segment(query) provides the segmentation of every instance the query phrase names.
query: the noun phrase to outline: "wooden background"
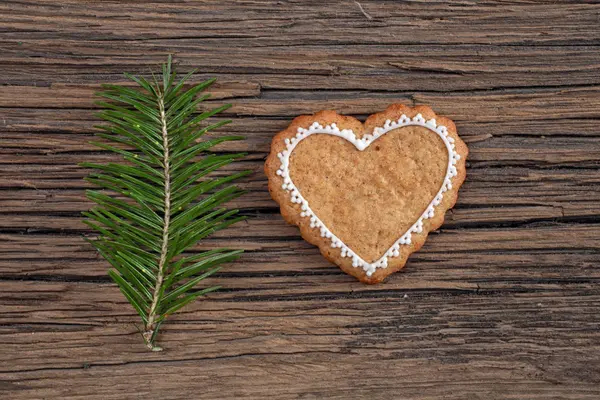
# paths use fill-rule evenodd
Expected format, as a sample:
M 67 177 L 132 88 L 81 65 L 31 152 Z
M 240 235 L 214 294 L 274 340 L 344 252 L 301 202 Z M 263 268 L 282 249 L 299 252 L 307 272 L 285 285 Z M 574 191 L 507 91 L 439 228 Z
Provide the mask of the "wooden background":
M 222 398 L 377 399 L 599 399 L 600 391 L 600 5 L 592 2 L 514 1 L 499 2 L 355 1 L 124 2 L 15 0 L 0 2 L 0 398 L 5 399 L 218 399 Z M 84 198 L 86 171 L 77 166 L 78 161 L 104 161 L 111 157 L 89 145 L 95 123 L 93 94 L 101 82 L 124 82 L 123 71 L 146 75 L 170 54 L 174 54 L 182 73 L 200 67 L 200 78 L 218 77 L 212 105 L 233 102 L 227 131 L 248 135 L 248 140 L 220 150 L 245 150 L 251 154 L 236 168 L 251 168 L 257 172 L 243 183 L 250 193 L 236 203 L 253 219 L 203 242 L 202 247 L 230 246 L 247 250 L 242 260 L 226 268 L 210 282 L 226 288 L 190 306 L 165 325 L 161 339 L 165 353 L 147 352 L 135 327 L 137 318 L 106 274 L 107 264 L 80 238 L 87 233 L 79 213 L 91 206 Z M 315 248 L 300 239 L 297 228 L 285 225 L 267 191 L 262 166 L 272 136 L 295 116 L 329 107 L 362 118 L 395 102 L 431 105 L 438 113 L 452 117 L 471 149 L 467 180 L 456 208 L 448 213 L 445 225 L 401 271 L 379 286 L 363 286 L 323 259 Z

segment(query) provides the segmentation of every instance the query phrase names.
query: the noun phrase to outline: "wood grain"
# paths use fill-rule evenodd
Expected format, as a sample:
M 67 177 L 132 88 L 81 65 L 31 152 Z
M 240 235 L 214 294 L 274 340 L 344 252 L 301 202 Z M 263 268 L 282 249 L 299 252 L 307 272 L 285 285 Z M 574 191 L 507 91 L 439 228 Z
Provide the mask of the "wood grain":
M 330 399 L 596 399 L 600 397 L 600 86 L 600 6 L 595 2 L 561 1 L 438 2 L 346 1 L 241 1 L 121 2 L 19 0 L 0 4 L 0 343 L 0 396 L 7 399 L 267 398 Z M 219 152 L 246 151 L 249 157 L 229 170 L 250 169 L 257 171 L 241 183 L 249 193 L 234 204 L 252 219 L 235 229 L 226 230 L 201 243 L 198 248 L 226 246 L 248 250 L 240 261 L 224 269 L 209 282 L 225 287 L 173 316 L 162 337 L 165 353 L 147 353 L 138 334 L 135 315 L 106 274 L 107 265 L 81 238 L 89 233 L 79 215 L 91 205 L 84 197 L 86 171 L 76 163 L 113 159 L 89 144 L 97 121 L 93 94 L 103 82 L 124 83 L 123 71 L 146 75 L 172 53 L 182 73 L 199 67 L 198 79 L 218 77 L 207 106 L 234 103 L 224 118 L 233 118 L 218 134 L 245 134 L 248 140 L 221 146 Z M 439 114 L 451 116 L 470 148 L 468 177 L 456 207 L 447 214 L 446 222 L 410 260 L 406 268 L 382 285 L 366 287 L 340 272 L 300 238 L 297 229 L 284 223 L 267 192 L 262 167 L 272 136 L 297 115 L 327 108 L 362 118 L 394 102 L 431 105 Z

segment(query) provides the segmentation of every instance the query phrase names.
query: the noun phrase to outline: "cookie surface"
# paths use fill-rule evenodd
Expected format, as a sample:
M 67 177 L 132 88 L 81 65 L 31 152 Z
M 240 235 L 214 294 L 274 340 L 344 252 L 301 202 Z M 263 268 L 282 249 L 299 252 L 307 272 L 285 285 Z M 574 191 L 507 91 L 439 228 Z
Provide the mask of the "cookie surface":
M 465 160 L 468 153 L 467 147 L 458 136 L 454 123 L 449 119 L 437 116 L 428 106 L 411 108 L 395 103 L 381 113 L 371 115 L 364 124 L 352 117 L 342 116 L 332 111 L 322 111 L 310 116 L 298 116 L 288 128 L 275 136 L 265 166 L 271 197 L 280 204 L 282 216 L 290 223 L 298 226 L 304 239 L 320 248 L 322 254 L 347 273 L 366 283 L 377 283 L 404 266 L 409 255 L 423 245 L 429 232 L 442 226 L 445 212 L 455 204 L 459 187 L 465 179 Z

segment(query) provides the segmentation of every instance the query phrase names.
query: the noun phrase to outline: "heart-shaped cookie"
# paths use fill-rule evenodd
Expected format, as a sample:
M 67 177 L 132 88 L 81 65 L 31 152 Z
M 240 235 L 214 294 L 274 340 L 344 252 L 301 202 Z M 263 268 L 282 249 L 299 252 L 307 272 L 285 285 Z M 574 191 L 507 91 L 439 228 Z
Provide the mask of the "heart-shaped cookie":
M 443 222 L 445 212 L 455 204 L 459 187 L 465 179 L 465 160 L 469 150 L 458 136 L 453 121 L 437 116 L 429 107 L 420 106 L 412 108 L 396 104 L 387 108 L 384 112 L 372 115 L 363 124 L 355 118 L 340 115 L 332 111 L 322 111 L 311 116 L 297 116 L 288 128 L 275 136 L 265 167 L 271 195 L 280 205 L 282 214 L 289 223 L 298 225 L 305 240 L 318 246 L 325 257 L 365 283 L 377 283 L 404 266 L 409 255 L 423 245 L 429 232 L 440 227 Z

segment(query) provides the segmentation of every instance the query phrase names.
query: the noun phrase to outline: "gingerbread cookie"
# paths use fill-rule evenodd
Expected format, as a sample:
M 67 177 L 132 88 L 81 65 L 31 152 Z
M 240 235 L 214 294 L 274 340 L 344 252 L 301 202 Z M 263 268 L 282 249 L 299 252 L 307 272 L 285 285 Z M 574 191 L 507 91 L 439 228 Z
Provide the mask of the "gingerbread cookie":
M 288 128 L 275 136 L 265 166 L 271 196 L 279 203 L 283 217 L 290 223 L 298 226 L 304 239 L 317 246 L 326 258 L 364 283 L 377 283 L 404 266 L 410 254 L 420 249 L 430 232 L 442 226 L 445 212 L 455 205 L 459 188 L 466 177 L 465 164 L 468 148 L 458 136 L 455 125 L 450 119 L 436 116 L 430 108 L 425 106 L 409 107 L 394 103 L 383 112 L 369 116 L 364 124 L 354 118 L 340 115 L 333 111 L 322 111 L 310 116 L 301 116 L 294 119 Z

